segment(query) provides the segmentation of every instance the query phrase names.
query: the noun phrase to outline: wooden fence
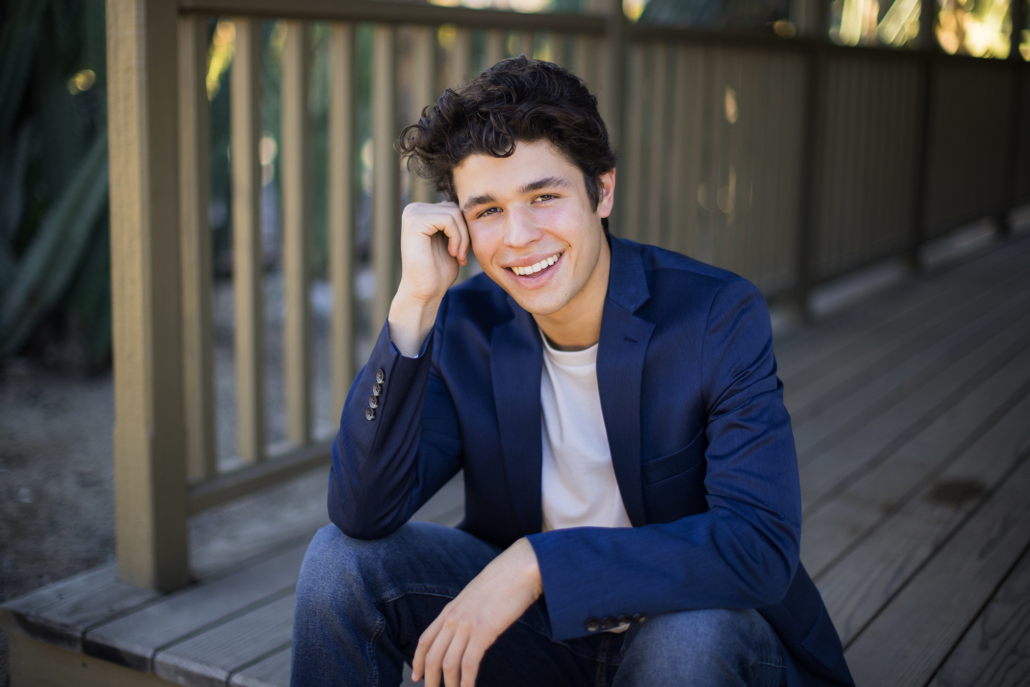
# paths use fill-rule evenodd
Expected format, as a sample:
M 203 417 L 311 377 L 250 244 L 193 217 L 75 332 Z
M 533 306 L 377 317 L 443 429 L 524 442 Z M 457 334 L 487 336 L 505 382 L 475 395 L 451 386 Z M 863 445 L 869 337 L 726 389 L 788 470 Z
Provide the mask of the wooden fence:
M 472 74 L 472 32 L 485 31 L 485 63 L 547 45 L 548 57 L 582 75 L 599 94 L 601 108 L 621 155 L 613 233 L 674 249 L 741 273 L 773 297 L 803 303 L 811 286 L 889 256 L 914 257 L 922 243 L 978 216 L 1004 217 L 1013 206 L 1030 201 L 1030 70 L 1014 50 L 1010 61 L 979 60 L 923 51 L 836 47 L 816 35 L 791 39 L 628 24 L 617 1 L 597 15 L 541 15 L 360 0 L 107 0 L 115 356 L 117 545 L 121 577 L 140 586 L 172 591 L 189 581 L 188 517 L 327 462 L 329 445 L 313 438 L 310 279 L 310 136 L 306 105 L 310 57 L 304 33 L 310 21 L 330 22 L 329 194 L 329 272 L 332 288 L 331 365 L 335 407 L 340 409 L 354 374 L 355 306 L 355 25 L 373 23 L 372 132 L 374 156 L 372 262 L 377 283 L 372 316 L 373 329 L 384 323 L 399 272 L 400 169 L 392 144 L 400 129 L 399 97 L 422 106 Z M 206 94 L 207 20 L 214 15 L 234 17 L 235 51 L 232 64 L 231 141 L 237 440 L 242 467 L 219 474 L 215 452 L 208 103 Z M 268 447 L 265 416 L 263 272 L 260 225 L 260 21 L 283 18 L 281 163 L 285 294 L 284 351 L 287 443 Z M 398 27 L 411 41 L 410 73 L 398 80 Z M 442 55 L 437 47 L 437 28 L 454 25 L 454 47 Z M 433 200 L 428 187 L 412 179 L 410 199 Z

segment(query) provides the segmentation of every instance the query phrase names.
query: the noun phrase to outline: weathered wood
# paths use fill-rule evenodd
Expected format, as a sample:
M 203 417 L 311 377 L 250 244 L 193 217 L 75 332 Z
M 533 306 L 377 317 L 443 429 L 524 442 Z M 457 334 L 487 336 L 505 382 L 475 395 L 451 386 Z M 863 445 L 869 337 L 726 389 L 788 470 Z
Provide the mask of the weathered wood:
M 1020 466 L 973 516 L 886 606 L 847 649 L 845 655 L 857 684 L 883 686 L 925 684 L 958 641 L 1030 542 L 1030 477 L 1030 461 L 1024 460 Z
M 355 122 L 353 112 L 355 105 L 353 78 L 354 66 L 354 26 L 347 23 L 333 23 L 330 29 L 330 83 L 328 117 L 329 168 L 328 172 L 329 270 L 333 294 L 331 321 L 331 363 L 333 384 L 334 417 L 340 414 L 355 373 L 355 311 L 353 286 L 354 264 L 353 246 L 354 220 Z
M 1030 683 L 1030 665 L 1027 661 L 1025 648 L 1030 637 L 1030 551 L 1027 550 L 988 604 L 937 673 L 929 687 L 1018 687 Z
M 174 687 L 174 683 L 96 658 L 83 655 L 54 645 L 15 634 L 9 636 L 11 687 Z
M 311 61 L 307 23 L 300 21 L 287 21 L 281 63 L 282 130 L 281 135 L 281 183 L 283 198 L 283 226 L 284 326 L 283 349 L 287 439 L 295 444 L 305 445 L 311 442 L 313 417 L 312 357 L 310 285 L 312 239 L 311 216 L 311 188 L 308 101 L 310 66 Z
M 1025 319 L 1020 329 L 1014 330 L 1011 336 L 997 336 L 983 352 L 985 360 L 981 360 L 975 355 L 968 356 L 962 364 L 954 366 L 955 378 L 948 374 L 940 376 L 911 397 L 904 411 L 884 414 L 862 431 L 860 439 L 842 443 L 801 468 L 802 491 L 805 519 L 811 521 L 819 510 L 836 502 L 837 497 L 885 464 L 897 462 L 899 456 L 912 454 L 917 461 L 925 450 L 947 452 L 990 416 L 1000 399 L 994 392 L 1014 383 L 1018 386 L 1022 381 L 1003 380 L 1005 369 L 1012 374 L 1024 374 L 1025 361 L 1019 356 L 1028 342 Z M 813 553 L 824 548 L 814 543 L 819 540 L 814 527 L 806 532 Z
M 159 650 L 221 623 L 227 618 L 263 604 L 270 598 L 280 596 L 296 586 L 300 568 L 308 543 L 303 542 L 270 559 L 224 577 L 191 586 L 156 603 L 89 630 L 86 634 L 84 644 L 85 653 L 147 673 L 154 672 L 153 659 Z
M 177 17 L 172 3 L 152 3 L 141 0 L 109 0 L 106 6 L 109 128 L 118 134 L 110 138 L 110 212 L 115 404 L 114 455 L 115 529 L 121 578 L 138 586 L 168 591 L 183 586 L 188 580 L 185 418 L 183 388 L 183 345 L 179 222 Z
M 233 675 L 229 682 L 231 687 L 289 687 L 292 652 L 292 646 L 276 652 L 271 655 Z
M 399 162 L 393 146 L 397 134 L 396 43 L 396 28 L 391 25 L 375 25 L 373 43 L 372 105 L 373 150 L 374 164 L 372 259 L 376 282 L 371 325 L 372 331 L 377 331 L 385 324 L 396 286 L 396 267 L 400 231 L 399 216 Z
M 231 112 L 231 166 L 232 190 L 234 323 L 237 430 L 237 453 L 244 463 L 261 463 L 266 456 L 265 415 L 265 338 L 263 284 L 263 256 L 260 201 L 261 181 L 259 146 L 261 133 L 260 58 L 260 23 L 257 19 L 237 17 L 235 21 L 235 47 L 232 65 Z
M 117 564 L 111 563 L 63 580 L 6 603 L 0 609 L 0 626 L 11 635 L 20 634 L 76 652 L 82 651 L 82 638 L 87 629 L 123 612 L 139 607 L 159 597 L 159 592 L 133 586 L 119 582 Z
M 203 480 L 217 473 L 217 453 L 215 439 L 215 421 L 212 298 L 212 239 L 208 215 L 210 198 L 210 132 L 206 80 L 208 45 L 206 19 L 196 16 L 179 17 L 179 124 L 180 146 L 179 178 L 182 264 L 185 416 L 186 424 L 187 471 L 190 479 Z
M 164 679 L 193 687 L 220 687 L 225 685 L 232 674 L 286 647 L 291 643 L 295 594 L 291 593 L 158 652 L 154 661 L 156 674 Z
M 417 121 L 424 108 L 435 104 L 440 95 L 436 85 L 437 63 L 437 44 L 435 32 L 429 27 L 417 27 L 412 30 L 412 61 L 414 70 L 412 95 L 415 109 L 412 120 Z M 428 181 L 422 179 L 409 169 L 409 182 L 412 202 L 432 203 L 435 199 L 435 191 Z
M 855 636 L 964 521 L 1023 459 L 1030 446 L 1030 429 L 1025 421 L 1030 415 L 1030 399 L 1025 397 L 1006 409 L 1004 417 L 988 428 L 975 443 L 966 441 L 937 461 L 925 460 L 931 467 L 917 484 L 899 468 L 887 470 L 840 498 L 850 512 L 835 523 L 838 534 L 853 544 L 817 582 L 843 642 L 847 643 Z M 905 483 L 896 489 L 890 479 L 899 478 Z M 925 455 L 933 457 L 930 447 Z M 853 526 L 844 520 L 849 516 Z
M 322 442 L 317 444 L 296 448 L 292 447 L 284 453 L 273 452 L 270 460 L 258 465 L 244 467 L 221 475 L 213 480 L 191 487 L 189 491 L 189 509 L 191 514 L 195 514 L 259 490 L 329 463 L 331 442 Z

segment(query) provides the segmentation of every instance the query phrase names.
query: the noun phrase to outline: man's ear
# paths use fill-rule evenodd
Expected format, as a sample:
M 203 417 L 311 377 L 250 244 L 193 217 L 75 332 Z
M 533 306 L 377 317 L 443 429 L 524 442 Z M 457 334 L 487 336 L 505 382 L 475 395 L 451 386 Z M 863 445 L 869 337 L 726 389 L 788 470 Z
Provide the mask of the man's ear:
M 613 208 L 616 177 L 616 167 L 610 170 L 599 177 L 600 184 L 599 193 L 598 211 L 601 218 L 609 217 Z

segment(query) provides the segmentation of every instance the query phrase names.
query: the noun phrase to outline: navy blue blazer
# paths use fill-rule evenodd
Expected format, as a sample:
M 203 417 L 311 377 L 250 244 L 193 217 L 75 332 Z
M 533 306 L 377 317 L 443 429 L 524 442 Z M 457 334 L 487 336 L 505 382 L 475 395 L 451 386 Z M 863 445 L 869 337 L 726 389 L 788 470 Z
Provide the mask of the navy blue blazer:
M 789 650 L 788 685 L 852 685 L 840 642 L 818 592 L 799 561 L 801 502 L 794 442 L 774 359 L 769 315 L 763 295 L 747 280 L 676 253 L 611 237 L 612 259 L 596 365 L 601 405 L 615 473 L 632 528 L 575 528 L 541 533 L 541 335 L 532 317 L 484 274 L 448 290 L 422 356 L 401 357 L 384 326 L 368 362 L 350 390 L 332 452 L 328 507 L 331 519 L 347 536 L 380 539 L 398 528 L 460 469 L 464 469 L 466 512 L 460 528 L 502 548 L 527 535 L 539 560 L 552 636 L 557 639 L 587 635 L 587 619 L 708 608 L 756 608 L 770 623 Z M 383 371 L 377 409 L 368 413 L 368 394 Z

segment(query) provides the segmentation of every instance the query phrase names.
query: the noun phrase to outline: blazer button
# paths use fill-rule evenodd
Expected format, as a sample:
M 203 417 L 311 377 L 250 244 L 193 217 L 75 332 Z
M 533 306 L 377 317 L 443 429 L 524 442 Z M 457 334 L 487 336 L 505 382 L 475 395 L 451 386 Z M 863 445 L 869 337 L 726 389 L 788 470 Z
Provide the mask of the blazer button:
M 644 623 L 646 620 L 646 616 L 641 613 L 637 613 L 632 616 L 631 621 L 638 623 Z
M 370 407 L 366 407 L 365 414 L 366 419 L 370 421 L 374 420 L 376 415 L 374 409 Z
M 596 632 L 600 629 L 601 625 L 600 621 L 596 617 L 592 617 L 587 619 L 585 623 L 585 629 L 590 633 Z
M 370 409 L 374 409 L 378 408 L 379 402 L 378 398 L 375 396 L 370 396 L 368 400 L 368 405 Z
M 382 391 L 382 385 L 378 383 L 373 385 L 372 390 L 372 395 L 377 397 L 381 395 Z
M 616 624 L 614 619 L 610 616 L 605 616 L 601 622 L 600 629 L 603 630 L 608 630 L 613 628 Z
M 385 374 L 382 369 L 378 369 L 376 373 L 376 381 L 379 385 L 385 383 Z
M 631 617 L 625 614 L 619 616 L 616 620 L 616 626 L 628 625 L 631 621 Z

